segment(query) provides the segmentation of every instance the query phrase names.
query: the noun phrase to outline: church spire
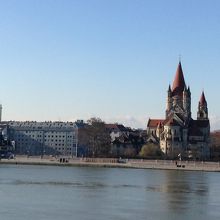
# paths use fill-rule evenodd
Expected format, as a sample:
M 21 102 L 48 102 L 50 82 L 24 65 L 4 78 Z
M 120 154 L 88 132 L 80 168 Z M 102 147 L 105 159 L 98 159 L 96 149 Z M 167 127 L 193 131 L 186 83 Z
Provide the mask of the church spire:
M 184 90 L 185 86 L 185 82 L 183 73 L 182 69 L 181 62 L 179 62 L 176 72 L 172 87 L 172 95 L 174 95 L 172 96 L 181 95 Z
M 208 111 L 207 102 L 205 96 L 204 91 L 203 91 L 200 98 L 199 102 L 197 115 L 197 119 L 202 120 L 208 120 Z
M 201 106 L 207 105 L 207 102 L 205 97 L 204 90 L 201 95 L 200 100 L 199 102 Z
M 168 92 L 171 92 L 171 88 L 169 83 Z

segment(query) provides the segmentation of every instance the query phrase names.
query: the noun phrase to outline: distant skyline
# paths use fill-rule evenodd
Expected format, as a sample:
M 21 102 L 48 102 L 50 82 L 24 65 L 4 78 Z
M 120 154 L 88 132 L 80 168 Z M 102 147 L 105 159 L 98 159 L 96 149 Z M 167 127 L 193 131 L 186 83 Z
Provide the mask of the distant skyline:
M 0 1 L 0 75 L 1 79 L 0 94 L 0 102 L 3 107 L 2 120 L 28 120 L 39 121 L 52 120 L 73 121 L 77 119 L 87 120 L 91 117 L 99 117 L 105 121 L 122 123 L 128 126 L 139 128 L 146 128 L 148 118 L 164 118 L 168 85 L 172 84 L 180 55 L 186 84 L 190 85 L 192 96 L 192 117 L 196 117 L 198 102 L 203 89 L 207 99 L 212 130 L 220 129 L 220 104 L 218 100 L 220 76 L 219 72 L 220 48 L 220 1 L 193 0 L 154 0 L 150 1 L 144 0 L 79 0 L 18 0 Z

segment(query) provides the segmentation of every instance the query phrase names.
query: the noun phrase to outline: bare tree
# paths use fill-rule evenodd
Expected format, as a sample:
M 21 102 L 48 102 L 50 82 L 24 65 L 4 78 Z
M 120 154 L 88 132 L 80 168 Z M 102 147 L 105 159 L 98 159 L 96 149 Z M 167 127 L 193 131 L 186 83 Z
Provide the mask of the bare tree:
M 108 157 L 110 152 L 111 145 L 111 141 L 110 136 L 106 128 L 104 121 L 103 121 L 99 118 L 92 118 L 87 121 L 88 125 L 86 129 L 86 132 L 88 140 L 88 152 L 89 156 L 98 157 Z

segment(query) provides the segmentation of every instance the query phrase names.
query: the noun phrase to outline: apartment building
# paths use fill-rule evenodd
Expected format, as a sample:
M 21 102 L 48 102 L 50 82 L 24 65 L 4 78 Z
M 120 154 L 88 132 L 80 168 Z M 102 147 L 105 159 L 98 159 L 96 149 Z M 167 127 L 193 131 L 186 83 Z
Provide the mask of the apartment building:
M 76 154 L 78 129 L 76 124 L 72 122 L 53 122 L 49 121 L 45 122 L 27 121 L 23 122 L 19 121 L 7 121 L 8 127 L 8 135 L 11 141 L 14 141 L 15 145 L 15 150 L 17 154 L 40 155 L 74 155 Z

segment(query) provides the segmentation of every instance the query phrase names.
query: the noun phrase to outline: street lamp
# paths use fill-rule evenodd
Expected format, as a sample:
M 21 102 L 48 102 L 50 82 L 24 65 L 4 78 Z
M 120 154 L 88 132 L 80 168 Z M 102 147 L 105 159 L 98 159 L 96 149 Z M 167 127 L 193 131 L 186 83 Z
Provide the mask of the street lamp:
M 75 140 L 76 144 L 75 142 L 76 148 L 76 156 L 75 154 L 76 158 L 78 154 L 78 128 L 76 128 L 75 137 L 76 137 Z
M 79 128 L 75 127 L 75 133 L 73 133 L 73 137 L 74 139 L 73 138 L 73 143 L 71 149 L 71 156 L 73 159 L 73 149 L 75 144 L 75 157 L 77 157 L 78 151 L 78 129 Z M 75 139 L 74 137 L 75 136 Z

